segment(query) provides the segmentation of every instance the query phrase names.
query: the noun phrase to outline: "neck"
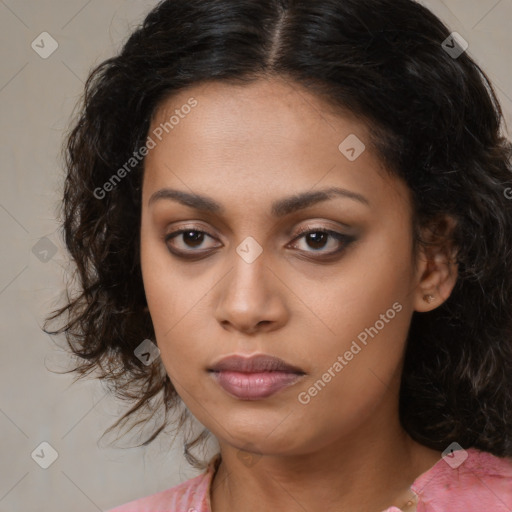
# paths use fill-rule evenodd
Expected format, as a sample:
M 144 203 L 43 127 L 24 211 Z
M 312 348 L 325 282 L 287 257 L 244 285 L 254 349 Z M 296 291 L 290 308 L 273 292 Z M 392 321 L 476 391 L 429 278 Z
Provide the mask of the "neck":
M 212 512 L 229 512 L 241 510 L 253 512 L 269 509 L 285 510 L 289 512 L 322 511 L 327 509 L 362 512 L 380 512 L 391 506 L 402 508 L 413 495 L 409 488 L 418 476 L 432 467 L 441 458 L 441 453 L 422 446 L 411 439 L 400 426 L 398 420 L 394 424 L 391 418 L 387 418 L 388 422 L 377 421 L 363 426 L 351 435 L 305 453 L 295 454 L 263 454 L 247 458 L 240 456 L 240 450 L 228 444 L 220 442 L 222 461 L 212 484 L 211 498 Z

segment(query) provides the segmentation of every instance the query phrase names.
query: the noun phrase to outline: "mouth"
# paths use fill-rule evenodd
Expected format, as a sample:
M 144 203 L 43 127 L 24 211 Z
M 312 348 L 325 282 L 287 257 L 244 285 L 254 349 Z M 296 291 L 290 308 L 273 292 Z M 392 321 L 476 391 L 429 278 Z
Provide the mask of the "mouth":
M 307 374 L 301 369 L 275 357 L 266 355 L 257 355 L 248 358 L 236 355 L 224 358 L 208 370 L 216 381 L 229 395 L 242 400 L 259 400 L 273 395 L 279 391 L 294 384 Z

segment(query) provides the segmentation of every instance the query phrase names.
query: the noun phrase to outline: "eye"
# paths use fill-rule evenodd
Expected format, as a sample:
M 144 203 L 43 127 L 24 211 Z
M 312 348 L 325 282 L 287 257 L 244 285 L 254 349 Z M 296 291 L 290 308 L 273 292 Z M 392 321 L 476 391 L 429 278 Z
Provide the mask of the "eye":
M 178 255 L 183 255 L 187 253 L 200 253 L 216 247 L 211 247 L 205 246 L 205 241 L 208 238 L 214 238 L 213 236 L 202 230 L 192 228 L 187 228 L 176 231 L 165 236 L 165 240 L 168 247 L 171 252 Z
M 320 227 L 313 227 L 307 226 L 298 230 L 298 234 L 289 245 L 294 248 L 298 248 L 300 252 L 311 253 L 319 253 L 321 257 L 327 257 L 336 255 L 344 250 L 354 239 L 354 237 Z M 207 242 L 209 238 L 215 240 L 215 237 L 202 229 L 198 229 L 194 227 L 189 227 L 167 234 L 164 238 L 169 251 L 176 256 L 185 258 L 197 256 L 201 256 L 222 245 L 212 245 L 208 246 Z M 298 244 L 296 240 L 301 240 L 303 244 Z M 331 250 L 324 250 L 327 246 Z
M 320 253 L 324 256 L 329 256 L 337 254 L 345 249 L 354 239 L 353 237 L 331 230 L 320 227 L 312 227 L 308 226 L 303 228 L 299 229 L 299 235 L 294 240 L 302 240 L 302 248 L 299 248 L 299 250 L 310 253 Z M 331 250 L 324 250 L 325 248 L 331 246 Z M 292 247 L 296 247 L 301 244 L 293 244 Z

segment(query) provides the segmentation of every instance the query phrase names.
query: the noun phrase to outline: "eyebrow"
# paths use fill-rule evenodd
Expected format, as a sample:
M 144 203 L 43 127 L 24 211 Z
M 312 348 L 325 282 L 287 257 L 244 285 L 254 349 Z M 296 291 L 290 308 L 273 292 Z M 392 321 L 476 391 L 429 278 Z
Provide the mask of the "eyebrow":
M 271 214 L 275 217 L 282 217 L 324 201 L 337 197 L 341 197 L 351 199 L 359 202 L 367 206 L 371 206 L 369 200 L 360 194 L 349 190 L 337 187 L 330 187 L 316 191 L 310 191 L 283 198 L 273 202 L 271 208 Z M 223 206 L 210 197 L 198 194 L 168 188 L 164 188 L 155 192 L 150 198 L 148 202 L 148 206 L 159 200 L 172 200 L 200 211 L 217 214 L 222 214 L 226 211 Z

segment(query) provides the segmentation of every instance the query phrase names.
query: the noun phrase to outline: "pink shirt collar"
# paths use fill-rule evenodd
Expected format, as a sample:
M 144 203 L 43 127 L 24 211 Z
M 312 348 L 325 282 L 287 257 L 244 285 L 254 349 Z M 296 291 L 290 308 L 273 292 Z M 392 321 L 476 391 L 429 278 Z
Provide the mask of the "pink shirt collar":
M 465 461 L 455 459 L 441 459 L 428 470 L 416 478 L 410 489 L 417 495 L 417 512 L 512 512 L 512 459 L 497 457 L 489 453 L 470 448 L 465 451 L 454 452 L 456 458 L 464 455 Z M 113 509 L 107 512 L 211 512 L 210 494 L 213 477 L 221 461 L 220 454 L 216 454 L 209 462 L 205 471 L 200 475 L 172 488 Z M 382 512 L 402 512 L 398 507 L 391 507 Z

